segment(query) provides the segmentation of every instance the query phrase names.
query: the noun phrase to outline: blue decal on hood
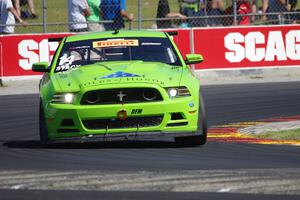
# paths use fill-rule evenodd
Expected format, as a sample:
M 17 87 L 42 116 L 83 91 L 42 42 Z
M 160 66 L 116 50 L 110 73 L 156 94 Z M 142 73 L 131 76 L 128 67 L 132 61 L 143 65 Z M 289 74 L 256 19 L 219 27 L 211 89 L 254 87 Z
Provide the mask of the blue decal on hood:
M 101 79 L 114 78 L 129 77 L 140 77 L 139 75 L 127 73 L 125 72 L 120 71 L 116 72 L 112 74 L 105 76 L 101 77 Z

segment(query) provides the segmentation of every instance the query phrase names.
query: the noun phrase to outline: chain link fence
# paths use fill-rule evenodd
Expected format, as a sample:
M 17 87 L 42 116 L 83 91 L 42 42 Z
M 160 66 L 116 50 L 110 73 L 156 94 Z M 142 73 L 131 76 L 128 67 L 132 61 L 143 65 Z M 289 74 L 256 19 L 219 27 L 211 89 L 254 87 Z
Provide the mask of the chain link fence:
M 300 6 L 297 0 L 126 0 L 126 14 L 121 17 L 113 18 L 111 16 L 117 13 L 112 13 L 116 5 L 112 3 L 111 5 L 95 11 L 93 12 L 100 12 L 100 16 L 99 20 L 87 21 L 88 24 L 103 25 L 107 28 L 106 24 L 113 23 L 113 24 L 120 23 L 125 25 L 119 28 L 132 29 L 150 29 L 173 28 L 200 27 L 213 27 L 232 26 L 255 25 L 293 24 L 300 23 Z M 30 24 L 26 27 L 22 27 L 17 24 L 15 29 L 15 33 L 46 33 L 69 32 L 69 26 L 72 22 L 68 22 L 68 0 L 64 1 L 60 0 L 33 0 L 35 15 L 37 16 L 32 16 L 32 11 L 28 4 L 22 5 L 21 8 L 23 14 L 22 17 Z M 133 16 L 134 20 L 127 20 Z M 86 22 L 79 22 L 82 24 L 86 24 Z M 76 0 L 79 1 L 86 1 L 84 0 Z M 0 25 L 5 27 L 5 24 Z M 113 1 L 118 2 L 118 0 Z

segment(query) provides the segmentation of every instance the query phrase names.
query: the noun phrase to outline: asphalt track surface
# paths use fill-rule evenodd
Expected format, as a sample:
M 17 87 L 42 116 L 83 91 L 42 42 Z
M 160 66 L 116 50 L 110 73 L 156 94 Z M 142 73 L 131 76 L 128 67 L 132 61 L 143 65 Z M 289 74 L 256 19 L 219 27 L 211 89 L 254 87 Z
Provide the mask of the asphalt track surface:
M 57 145 L 44 148 L 38 143 L 38 106 L 39 96 L 35 95 L 0 96 L 0 199 L 166 199 L 300 199 L 299 190 L 295 185 L 299 185 L 300 173 L 300 148 L 291 146 L 266 145 L 218 142 L 211 140 L 204 147 L 179 147 L 171 141 L 148 141 Z M 268 118 L 291 116 L 300 114 L 300 82 L 289 82 L 285 83 L 273 83 L 206 86 L 202 88 L 206 103 L 209 127 L 236 122 L 253 121 Z M 92 174 L 99 178 L 107 177 L 107 181 L 103 181 L 99 184 Z M 252 184 L 252 179 L 257 186 L 243 187 L 246 183 Z M 153 180 L 158 177 L 162 179 L 160 183 Z M 146 181 L 151 181 L 152 185 L 144 185 Z M 273 184 L 279 188 L 273 187 L 262 189 Z M 282 184 L 281 180 L 287 180 L 287 185 Z M 232 184 L 236 189 L 225 187 Z M 118 179 L 125 182 L 118 185 Z M 184 187 L 194 184 L 198 187 Z M 107 186 L 100 185 L 108 181 Z M 74 180 L 81 180 L 75 185 Z M 189 178 L 194 182 L 186 182 Z M 165 187 L 169 183 L 172 187 Z M 64 177 L 62 180 L 56 177 Z

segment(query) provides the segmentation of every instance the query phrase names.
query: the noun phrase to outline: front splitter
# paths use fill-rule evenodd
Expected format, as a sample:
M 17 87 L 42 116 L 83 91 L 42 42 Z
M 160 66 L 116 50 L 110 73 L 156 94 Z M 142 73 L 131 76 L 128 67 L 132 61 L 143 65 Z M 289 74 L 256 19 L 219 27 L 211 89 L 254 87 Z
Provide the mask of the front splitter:
M 194 132 L 129 132 L 131 133 L 110 134 L 105 134 L 99 135 L 97 134 L 78 137 L 58 138 L 50 141 L 50 143 L 57 143 L 74 142 L 81 143 L 88 142 L 109 141 L 120 141 L 135 140 L 139 139 L 141 140 L 162 139 L 172 139 L 176 137 L 192 136 L 196 136 L 199 135 Z

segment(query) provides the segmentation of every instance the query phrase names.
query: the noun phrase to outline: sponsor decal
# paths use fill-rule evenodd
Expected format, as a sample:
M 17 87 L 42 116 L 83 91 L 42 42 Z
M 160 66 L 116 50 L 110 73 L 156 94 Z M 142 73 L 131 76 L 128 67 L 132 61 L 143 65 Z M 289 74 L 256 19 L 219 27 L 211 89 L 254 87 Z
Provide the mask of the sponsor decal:
M 163 44 L 159 43 L 148 42 L 144 42 L 140 45 L 143 46 L 160 46 Z
M 139 46 L 139 44 L 138 40 L 107 40 L 105 41 L 97 41 L 93 42 L 93 48 L 97 48 L 110 47 L 117 47 L 134 46 Z
M 133 115 L 142 114 L 143 109 L 132 109 L 131 114 Z
M 101 79 L 115 78 L 130 77 L 140 77 L 139 75 L 128 73 L 120 71 L 116 72 L 112 74 L 105 76 L 101 77 Z
M 89 87 L 93 85 L 106 84 L 116 83 L 120 83 L 120 79 L 117 79 L 103 78 L 96 81 L 89 81 L 82 84 L 81 83 L 81 87 Z M 146 78 L 138 77 L 126 77 L 128 78 L 121 80 L 124 81 L 125 81 L 129 83 L 132 82 L 147 82 L 159 84 L 163 86 L 165 86 L 165 83 L 157 79 Z
M 75 59 L 75 55 L 72 55 L 68 57 L 67 54 L 64 54 L 63 56 L 59 58 L 59 65 L 56 69 L 56 71 L 63 71 L 76 68 L 80 67 L 82 65 L 73 65 L 73 63 Z
M 293 60 L 295 61 L 300 60 L 300 30 L 291 30 L 284 34 L 282 31 L 270 31 L 266 34 L 259 31 L 251 32 L 244 35 L 242 33 L 236 32 L 229 33 L 225 36 L 224 41 L 225 48 L 229 51 L 225 51 L 225 59 L 232 63 L 236 63 L 241 62 L 246 59 L 252 62 L 271 61 L 282 61 Z

